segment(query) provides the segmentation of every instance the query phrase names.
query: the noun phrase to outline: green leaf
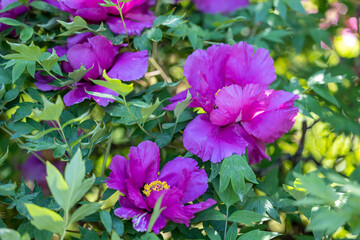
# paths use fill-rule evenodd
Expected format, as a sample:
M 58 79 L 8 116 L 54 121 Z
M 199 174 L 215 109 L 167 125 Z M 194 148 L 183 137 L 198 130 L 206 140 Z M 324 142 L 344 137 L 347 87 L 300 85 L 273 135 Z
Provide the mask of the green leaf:
M 186 22 L 186 21 L 182 19 L 182 17 L 170 14 L 166 15 L 162 15 L 156 18 L 153 23 L 153 27 L 157 27 L 161 25 L 166 26 L 172 28 L 174 28 L 181 24 Z
M 133 88 L 133 83 L 129 84 L 125 84 L 119 79 L 115 79 L 108 77 L 107 73 L 106 75 L 106 70 L 103 71 L 103 76 L 106 81 L 98 80 L 92 80 L 95 84 L 108 88 L 114 91 L 120 95 L 124 97 L 134 90 L 134 86 Z
M 17 60 L 14 66 L 13 65 L 12 74 L 12 82 L 15 83 L 19 78 L 25 70 L 27 66 L 27 61 L 21 60 Z
M 111 216 L 109 212 L 105 210 L 104 210 L 100 212 L 100 218 L 102 222 L 103 223 L 105 228 L 109 234 L 111 234 L 112 226 L 112 220 Z
M 161 213 L 165 208 L 166 207 L 161 208 L 162 198 L 163 200 L 164 195 L 161 195 L 156 202 L 155 206 L 154 207 L 153 212 L 150 219 L 147 232 L 151 232 L 154 225 Z
M 33 110 L 35 116 L 41 120 L 49 121 L 52 120 L 59 121 L 61 114 L 64 108 L 64 104 L 60 95 L 58 95 L 56 102 L 57 103 L 53 103 L 48 100 L 47 99 L 46 97 L 42 96 L 42 98 L 44 105 L 44 109 L 43 111 L 37 110 Z
M 339 107 L 340 106 L 339 103 L 335 97 L 330 93 L 329 89 L 325 86 L 312 86 L 313 91 L 323 98 L 328 101 Z
M 219 196 L 222 201 L 226 206 L 228 208 L 232 205 L 239 201 L 239 197 L 234 191 L 231 187 L 226 188 L 225 191 L 221 192 L 219 190 L 219 182 L 218 178 L 216 178 L 212 180 L 212 183 L 214 187 L 216 192 Z
M 121 240 L 120 236 L 114 231 L 112 231 L 111 238 L 111 240 Z
M 303 14 L 306 14 L 306 12 L 300 0 L 284 0 L 284 1 L 288 6 L 289 7 L 295 11 Z
M 65 171 L 65 180 L 69 188 L 67 195 L 68 196 L 67 201 L 64 207 L 65 210 L 70 210 L 83 196 L 91 187 L 95 180 L 95 175 L 91 178 L 84 180 L 85 176 L 85 163 L 82 158 L 80 148 L 78 150 L 70 161 L 70 163 L 66 166 Z
M 68 36 L 72 35 L 76 32 L 84 29 L 88 29 L 88 27 L 87 23 L 84 19 L 79 16 L 75 16 L 73 20 L 73 22 L 67 23 L 63 21 L 60 20 L 56 20 L 63 26 L 68 30 L 65 32 L 60 34 L 59 36 Z
M 9 150 L 9 146 L 7 146 L 7 148 L 6 153 L 2 156 L 0 158 L 0 166 L 3 164 L 6 159 L 7 159 Z
M 178 122 L 178 118 L 179 119 L 181 115 L 188 106 L 190 103 L 192 97 L 190 93 L 190 91 L 188 91 L 187 94 L 186 99 L 182 101 L 177 103 L 175 108 L 174 111 L 175 116 Z
M 315 85 L 321 85 L 329 83 L 340 83 L 343 81 L 344 77 L 345 76 L 340 76 L 342 75 L 332 77 L 330 73 L 326 74 L 325 75 L 325 70 L 323 70 L 315 73 L 308 79 L 307 84 L 310 88 L 311 87 Z
M 21 240 L 20 234 L 16 231 L 12 229 L 4 228 L 0 228 L 0 238 L 3 240 Z
M 14 1 L 16 2 L 13 2 L 9 4 L 4 8 L 0 10 L 0 13 L 3 13 L 10 10 L 23 5 L 24 4 L 19 1 Z
M 279 215 L 277 211 L 274 207 L 272 202 L 270 198 L 265 196 L 256 196 L 251 198 L 249 198 L 244 207 L 244 209 L 252 211 L 253 210 L 262 215 L 265 216 L 265 214 L 267 214 L 273 219 L 281 223 L 281 220 Z
M 191 220 L 192 223 L 194 223 L 206 221 L 225 221 L 226 219 L 224 215 L 219 211 L 212 209 L 204 211 L 203 211 L 196 215 L 194 219 Z
M 52 13 L 57 13 L 61 11 L 57 8 L 43 1 L 34 1 L 30 3 L 30 6 L 37 9 Z
M 13 100 L 19 95 L 20 91 L 18 88 L 13 88 L 15 89 L 12 89 L 6 92 L 4 98 L 5 102 L 9 102 Z
M 231 179 L 232 186 L 234 190 L 239 196 L 242 201 L 245 194 L 245 179 L 253 183 L 257 184 L 256 176 L 249 165 L 244 155 L 241 156 L 235 155 L 227 158 L 223 160 L 220 172 L 220 192 L 223 192 L 228 186 Z
M 46 179 L 50 190 L 53 196 L 56 201 L 61 207 L 65 209 L 67 205 L 69 188 L 62 175 L 59 170 L 48 161 L 46 163 L 47 174 Z
M 28 46 L 24 44 L 20 44 L 8 42 L 7 43 L 12 47 L 10 48 L 18 53 L 10 54 L 3 56 L 4 59 L 17 59 L 31 61 L 39 61 L 41 55 L 41 51 L 40 47 L 36 46 L 33 42 Z
M 151 115 L 160 105 L 163 102 L 160 102 L 158 98 L 157 98 L 154 104 L 151 104 L 147 107 L 141 108 L 140 111 L 144 121 L 146 121 Z
M 274 0 L 274 5 L 275 7 L 279 12 L 280 17 L 284 20 L 286 20 L 287 14 L 287 7 L 284 2 L 284 0 Z
M 157 42 L 161 40 L 162 38 L 162 31 L 158 28 L 151 28 L 153 29 L 149 29 L 146 33 L 147 34 L 147 38 L 153 41 Z
M 52 54 L 46 59 L 41 62 L 42 67 L 48 71 L 52 71 L 51 70 L 57 62 L 59 58 L 57 55 L 57 54 L 54 48 L 52 50 Z
M 221 236 L 220 235 L 217 231 L 210 227 L 204 226 L 205 231 L 207 235 L 210 239 L 211 240 L 221 240 Z
M 80 81 L 88 71 L 89 71 L 93 68 L 86 69 L 82 64 L 80 68 L 73 71 L 68 74 L 69 78 L 70 78 L 76 82 Z
M 253 230 L 253 231 L 248 232 L 242 235 L 237 239 L 240 240 L 270 240 L 280 235 L 279 233 L 273 232 L 269 232 L 257 230 Z
M 328 207 L 314 207 L 311 212 L 311 220 L 308 229 L 314 231 L 325 231 L 326 234 L 330 235 L 334 233 L 338 228 L 346 224 L 346 223 L 349 219 L 351 216 L 345 212 L 337 211 L 330 210 Z
M 56 233 L 60 233 L 62 232 L 64 227 L 65 227 L 65 222 L 61 216 L 55 212 L 46 208 L 40 207 L 34 204 L 26 203 L 25 205 L 32 219 L 31 222 L 34 226 L 40 230 L 47 230 Z
M 259 213 L 246 210 L 239 210 L 235 212 L 228 218 L 228 221 L 245 224 L 252 226 L 254 226 L 253 222 L 259 222 L 263 220 L 264 219 L 268 219 Z
M 1 17 L 0 19 L 0 23 L 1 23 L 11 26 L 18 26 L 27 27 L 27 25 L 16 20 L 11 18 Z
M 33 35 L 34 33 L 34 29 L 31 27 L 25 27 L 20 33 L 20 39 L 24 42 L 28 41 Z
M 238 230 L 237 225 L 236 223 L 233 223 L 229 229 L 228 229 L 225 240 L 236 240 Z

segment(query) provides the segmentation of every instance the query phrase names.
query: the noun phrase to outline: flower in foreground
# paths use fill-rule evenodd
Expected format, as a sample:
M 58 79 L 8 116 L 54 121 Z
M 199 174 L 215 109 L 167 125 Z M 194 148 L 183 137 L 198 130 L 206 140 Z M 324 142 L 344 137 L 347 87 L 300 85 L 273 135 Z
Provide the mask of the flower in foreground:
M 204 169 L 199 169 L 196 161 L 190 158 L 186 158 L 178 157 L 166 164 L 159 173 L 160 154 L 159 149 L 155 143 L 148 141 L 140 143 L 137 147 L 130 147 L 129 160 L 124 157 L 118 155 L 113 158 L 110 167 L 111 171 L 107 184 L 109 188 L 118 190 L 125 195 L 119 197 L 120 208 L 115 209 L 115 213 L 118 217 L 126 219 L 132 218 L 133 226 L 137 231 L 142 232 L 147 231 L 152 211 L 158 199 L 163 195 L 161 206 L 164 209 L 154 225 L 152 230 L 156 233 L 159 233 L 161 229 L 165 227 L 167 219 L 168 220 L 189 226 L 190 220 L 194 217 L 194 213 L 201 211 L 217 203 L 212 199 L 195 204 L 186 204 L 195 200 L 205 193 L 208 187 L 206 173 Z
M 252 46 L 242 42 L 233 46 L 224 44 L 217 46 L 213 46 L 206 50 L 197 50 L 185 60 L 184 75 L 191 86 L 190 90 L 192 101 L 189 107 L 200 107 L 206 112 L 199 115 L 187 125 L 183 135 L 184 147 L 193 154 L 197 155 L 204 161 L 210 160 L 215 163 L 234 154 L 241 155 L 247 151 L 249 155 L 249 164 L 258 163 L 263 159 L 270 159 L 265 152 L 267 143 L 271 143 L 291 129 L 295 121 L 298 109 L 292 106 L 298 97 L 291 93 L 283 91 L 277 91 L 269 89 L 269 84 L 273 82 L 276 78 L 273 59 L 269 55 L 267 50 L 260 48 L 255 52 Z M 186 98 L 187 90 L 171 98 L 172 104 L 168 106 L 166 110 L 173 110 L 178 102 Z
M 118 1 L 113 0 L 111 1 L 121 7 L 122 5 L 122 13 L 126 27 L 126 31 L 118 10 L 115 6 L 107 7 L 102 6 L 99 4 L 105 2 L 101 0 L 59 0 L 62 10 L 69 12 L 75 16 L 79 16 L 90 22 L 97 23 L 105 21 L 109 27 L 111 31 L 117 34 L 124 34 L 127 32 L 130 35 L 139 35 L 144 28 L 151 28 L 155 17 L 149 8 L 155 4 L 155 0 L 134 0 L 121 3 Z
M 118 54 L 119 50 L 119 46 L 115 46 L 103 36 L 94 36 L 90 33 L 82 33 L 68 39 L 68 44 L 67 48 L 59 47 L 54 48 L 60 57 L 66 54 L 68 62 L 63 61 L 61 65 L 63 72 L 68 73 L 78 69 L 82 66 L 89 70 L 80 81 L 75 84 L 74 88 L 67 93 L 64 97 L 64 103 L 68 106 L 84 101 L 86 99 L 94 99 L 100 106 L 105 106 L 114 100 L 88 94 L 86 91 L 102 93 L 118 96 L 117 93 L 109 89 L 92 83 L 90 79 L 98 79 L 102 74 L 104 70 L 108 70 L 107 75 L 111 78 L 120 79 L 124 81 L 130 81 L 139 79 L 146 73 L 148 66 L 148 60 L 147 51 L 131 52 L 123 52 Z M 49 84 L 55 81 L 53 77 L 41 75 L 40 71 L 35 76 L 37 80 L 35 84 L 41 91 L 47 91 L 63 89 L 68 87 L 57 87 Z

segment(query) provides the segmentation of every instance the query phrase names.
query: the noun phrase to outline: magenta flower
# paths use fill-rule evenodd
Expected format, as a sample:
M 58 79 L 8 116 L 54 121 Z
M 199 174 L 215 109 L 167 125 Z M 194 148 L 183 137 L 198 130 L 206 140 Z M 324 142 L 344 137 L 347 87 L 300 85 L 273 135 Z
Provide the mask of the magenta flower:
M 147 230 L 152 211 L 158 199 L 163 195 L 161 208 L 165 208 L 155 223 L 153 231 L 158 234 L 161 229 L 165 227 L 167 219 L 176 223 L 180 223 L 189 226 L 190 220 L 194 217 L 194 213 L 201 211 L 215 204 L 216 200 L 210 199 L 202 203 L 184 205 L 195 200 L 205 193 L 208 187 L 206 173 L 204 169 L 199 169 L 196 161 L 190 158 L 186 158 L 178 157 L 164 165 L 159 175 L 159 170 L 160 156 L 159 149 L 155 143 L 148 141 L 140 143 L 137 147 L 130 147 L 129 160 L 124 157 L 118 155 L 114 157 L 110 166 L 111 172 L 107 182 L 109 188 L 118 190 L 125 195 L 119 197 L 120 208 L 115 209 L 115 213 L 118 217 L 126 219 L 132 218 L 133 226 L 137 231 L 142 232 Z
M 61 66 L 63 71 L 68 73 L 80 68 L 82 64 L 86 69 L 90 69 L 85 75 L 76 85 L 75 87 L 64 96 L 64 103 L 68 106 L 84 101 L 86 99 L 94 99 L 99 105 L 104 106 L 113 101 L 112 99 L 104 98 L 88 94 L 85 90 L 94 92 L 110 94 L 114 96 L 119 94 L 109 89 L 92 83 L 90 79 L 99 79 L 104 71 L 102 70 L 107 70 L 110 78 L 120 79 L 124 81 L 130 81 L 139 79 L 146 73 L 148 66 L 148 60 L 147 51 L 131 52 L 125 52 L 118 54 L 119 46 L 113 46 L 111 42 L 102 36 L 94 36 L 90 33 L 84 33 L 75 36 L 68 39 L 68 49 L 61 47 L 54 47 L 59 56 L 67 55 L 68 62 L 62 62 Z M 59 90 L 67 88 L 67 87 L 60 88 L 49 84 L 55 80 L 49 76 L 43 76 L 39 71 L 35 76 L 37 80 L 35 84 L 40 90 L 44 91 Z
M 249 4 L 249 0 L 225 0 L 221 1 L 215 0 L 193 0 L 193 1 L 199 10 L 206 13 L 212 13 L 210 14 L 221 13 L 230 13 L 238 9 L 238 8 L 245 7 Z
M 16 19 L 17 16 L 22 14 L 26 12 L 27 10 L 28 9 L 24 6 L 19 6 L 21 7 L 17 7 L 3 13 L 0 13 L 0 17 L 4 17 L 9 18 Z M 18 1 L 16 0 L 0 0 L 0 10 L 4 9 L 5 8 L 10 4 Z M 0 24 L 0 32 L 5 30 L 9 28 L 11 26 L 1 23 Z
M 271 143 L 291 129 L 295 121 L 298 109 L 292 106 L 298 97 L 294 94 L 283 91 L 276 91 L 268 89 L 269 84 L 273 82 L 276 78 L 273 61 L 267 50 L 260 48 L 254 53 L 253 47 L 243 42 L 232 46 L 228 45 L 212 46 L 207 51 L 197 50 L 185 60 L 184 75 L 192 87 L 190 91 L 193 100 L 189 107 L 201 107 L 206 113 L 197 116 L 194 120 L 189 123 L 184 131 L 183 137 L 184 147 L 193 154 L 197 155 L 204 161 L 210 160 L 215 163 L 221 161 L 225 158 L 235 154 L 241 155 L 248 151 L 250 164 L 258 163 L 263 159 L 270 159 L 265 152 L 267 143 Z M 175 109 L 176 103 L 185 99 L 187 90 L 170 99 L 173 103 L 165 109 L 169 110 Z
M 96 23 L 105 21 L 109 27 L 111 31 L 117 34 L 126 34 L 118 9 L 115 7 L 104 7 L 99 4 L 104 2 L 101 0 L 59 0 L 62 10 L 69 12 L 75 16 L 79 16 L 88 21 Z M 140 35 L 143 29 L 147 28 L 151 28 L 155 17 L 149 8 L 155 4 L 155 0 L 134 0 L 127 2 L 118 4 L 124 4 L 122 11 L 128 35 Z M 115 4 L 118 1 L 112 0 Z

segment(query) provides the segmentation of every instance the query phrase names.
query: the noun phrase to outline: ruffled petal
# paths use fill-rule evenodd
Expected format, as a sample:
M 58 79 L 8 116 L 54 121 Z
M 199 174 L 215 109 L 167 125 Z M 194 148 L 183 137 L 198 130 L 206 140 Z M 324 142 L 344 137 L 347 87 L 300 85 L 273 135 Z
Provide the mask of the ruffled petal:
M 140 51 L 138 52 L 125 52 L 119 55 L 116 60 L 114 64 L 107 74 L 110 78 L 114 78 L 119 79 L 125 81 L 130 81 L 139 79 L 144 76 L 147 71 L 148 67 L 148 56 L 147 51 Z
M 208 180 L 207 175 L 204 169 L 199 169 L 197 163 L 194 159 L 178 157 L 173 160 L 165 164 L 160 173 L 159 178 L 161 181 L 165 181 L 172 187 L 176 187 L 182 190 L 184 194 L 181 200 L 181 203 L 187 203 L 192 201 L 196 199 L 205 193 L 208 187 Z
M 92 46 L 93 51 L 95 54 L 99 63 L 101 69 L 107 69 L 111 67 L 114 61 L 115 55 L 115 54 L 112 43 L 104 37 L 99 35 L 88 39 L 88 41 Z
M 231 45 L 222 45 L 218 46 L 214 45 L 207 49 L 206 51 L 202 50 L 197 50 L 189 56 L 185 62 L 184 69 L 184 75 L 187 79 L 188 82 L 197 93 L 202 97 L 211 101 L 213 101 L 218 90 L 225 86 L 225 68 L 224 68 L 229 52 L 231 49 Z
M 136 216 L 137 215 L 145 213 L 145 211 L 137 207 L 126 198 L 127 197 L 120 196 L 119 201 L 121 207 L 114 210 L 115 215 L 121 218 L 128 219 L 129 219 Z
M 102 73 L 102 71 L 100 67 L 98 62 L 97 57 L 89 43 L 85 43 L 81 44 L 77 44 L 73 46 L 68 50 L 67 57 L 69 62 L 73 68 L 74 69 L 79 69 L 82 65 L 87 69 L 88 69 L 92 68 L 84 75 L 84 79 L 97 79 Z
M 295 117 L 298 113 L 298 109 L 294 107 L 288 107 L 286 108 L 278 109 L 267 111 L 257 116 L 251 120 L 247 122 L 243 122 L 242 125 L 246 131 L 246 132 L 267 143 L 272 143 L 290 130 L 293 126 L 295 122 Z
M 141 188 L 140 190 L 136 185 L 134 178 L 129 178 L 125 180 L 127 189 L 127 196 L 126 196 L 131 203 L 135 206 L 142 209 L 149 211 L 152 209 L 150 208 L 149 208 L 144 200 L 143 196 L 141 192 Z
M 249 4 L 249 0 L 228 0 L 219 2 L 218 0 L 193 0 L 198 9 L 203 12 L 208 13 L 214 14 L 217 13 L 230 13 L 236 10 L 241 7 L 245 7 Z
M 215 102 L 217 108 L 212 111 L 210 115 L 210 119 L 213 124 L 221 126 L 225 126 L 231 123 L 242 121 L 246 121 L 251 119 L 262 112 L 267 108 L 268 102 L 267 97 L 264 90 L 258 85 L 249 84 L 243 88 L 237 85 L 233 85 L 223 88 L 217 95 Z
M 245 42 L 241 42 L 234 45 L 231 50 L 225 67 L 226 71 L 226 77 L 228 85 L 233 84 L 239 84 L 240 86 L 244 86 L 251 83 L 266 87 L 276 79 L 276 77 L 273 59 L 269 55 L 268 50 L 260 48 L 254 53 L 253 47 Z
M 126 190 L 125 180 L 129 177 L 128 172 L 128 165 L 129 161 L 124 157 L 119 155 L 115 155 L 112 159 L 109 169 L 111 170 L 110 177 L 109 175 L 108 180 L 105 181 L 107 185 L 109 188 L 118 190 L 124 194 L 127 194 L 127 188 Z
M 55 79 L 52 77 L 47 75 L 43 75 L 42 76 L 41 71 L 39 71 L 35 73 L 35 79 L 38 81 L 34 83 L 40 90 L 44 91 L 48 91 L 57 90 L 65 89 L 68 87 L 64 87 L 62 88 L 50 85 Z
M 106 20 L 108 17 L 107 11 L 102 7 L 98 6 L 100 7 L 93 7 L 87 8 L 77 9 L 74 14 L 75 16 L 79 16 L 86 20 L 91 21 L 98 22 Z
M 209 118 L 207 114 L 203 114 L 198 116 L 194 120 L 189 123 L 184 131 L 183 137 L 184 147 L 189 151 L 194 154 L 198 156 L 204 161 L 211 160 L 211 162 L 216 163 L 222 161 L 224 158 L 232 156 L 234 154 L 241 155 L 245 153 L 245 149 L 248 143 L 244 140 L 239 131 L 240 126 L 237 124 L 233 124 L 223 127 L 218 126 L 211 123 Z
M 150 183 L 153 181 L 157 180 L 158 176 L 160 157 L 159 149 L 157 145 L 153 142 L 149 141 L 145 141 L 141 143 L 136 147 L 131 147 L 129 155 L 129 167 L 130 175 L 134 181 L 139 190 L 144 186 L 142 185 Z
M 268 95 L 269 104 L 265 112 L 258 115 L 249 121 L 241 123 L 245 130 L 250 134 L 263 141 L 267 143 L 271 143 L 281 136 L 289 131 L 293 126 L 295 122 L 295 117 L 298 112 L 297 108 L 293 107 L 294 103 L 298 96 L 288 92 L 282 91 L 275 91 L 269 90 Z

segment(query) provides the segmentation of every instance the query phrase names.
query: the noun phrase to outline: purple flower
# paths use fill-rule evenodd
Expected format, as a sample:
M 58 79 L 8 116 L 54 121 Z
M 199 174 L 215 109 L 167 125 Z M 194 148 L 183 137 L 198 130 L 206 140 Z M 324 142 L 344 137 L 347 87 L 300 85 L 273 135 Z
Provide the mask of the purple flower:
M 83 65 L 86 69 L 90 69 L 78 83 L 76 83 L 76 87 L 67 93 L 64 97 L 64 103 L 68 106 L 84 101 L 86 99 L 94 99 L 99 105 L 104 106 L 113 101 L 112 99 L 104 98 L 91 95 L 85 92 L 87 91 L 110 94 L 116 96 L 119 94 L 107 88 L 98 85 L 94 85 L 90 80 L 100 78 L 104 70 L 108 70 L 108 77 L 113 78 L 120 79 L 124 81 L 130 81 L 139 79 L 146 73 L 148 66 L 148 60 L 147 51 L 133 52 L 123 52 L 118 55 L 119 46 L 113 46 L 111 42 L 102 36 L 94 36 L 90 33 L 85 33 L 74 36 L 68 39 L 68 49 L 61 47 L 54 47 L 59 56 L 67 55 L 68 62 L 62 62 L 61 66 L 63 71 L 68 73 L 80 68 Z M 59 88 L 48 84 L 55 80 L 49 76 L 43 76 L 39 71 L 35 76 L 38 81 L 34 84 L 42 91 L 60 90 L 68 87 Z
M 49 188 L 46 181 L 46 165 L 42 162 L 34 155 L 30 155 L 20 167 L 21 174 L 25 181 L 32 185 L 33 185 L 33 183 L 34 179 L 37 183 L 42 189 L 45 195 L 50 194 Z M 62 173 L 66 164 L 66 163 L 53 158 L 53 155 L 51 151 L 43 151 L 41 152 L 36 152 L 39 156 L 44 158 L 49 161 L 51 161 L 54 166 Z
M 189 90 L 192 96 L 192 102 L 188 107 L 201 107 L 206 113 L 197 116 L 194 120 L 189 123 L 184 131 L 183 140 L 185 148 L 192 153 L 199 156 L 204 161 L 210 160 L 215 163 L 221 161 L 225 158 L 235 154 L 241 155 L 248 151 L 250 164 L 258 163 L 263 159 L 270 159 L 265 152 L 267 143 L 271 143 L 291 129 L 295 121 L 298 109 L 292 106 L 298 97 L 294 94 L 283 91 L 276 91 L 268 89 L 269 84 L 273 82 L 276 78 L 273 61 L 267 50 L 260 48 L 254 53 L 253 47 L 243 42 L 233 46 L 227 45 L 213 46 L 206 50 L 197 50 L 185 61 L 184 74 L 192 88 Z M 171 99 L 172 104 L 165 108 L 172 111 L 178 102 L 184 100 L 186 96 L 186 90 Z
M 105 21 L 109 27 L 111 31 L 117 34 L 126 34 L 118 9 L 115 7 L 104 7 L 99 4 L 104 2 L 101 0 L 59 0 L 62 10 L 67 11 L 76 16 L 79 16 L 88 21 L 96 23 L 97 22 Z M 155 17 L 151 11 L 148 9 L 155 4 L 155 0 L 134 0 L 124 3 L 118 3 L 124 5 L 122 11 L 123 16 L 127 31 L 128 35 L 140 35 L 143 29 L 147 28 L 151 28 Z M 112 0 L 115 4 L 118 1 Z
M 210 14 L 221 13 L 230 13 L 236 10 L 241 7 L 245 7 L 249 4 L 249 0 L 224 0 L 220 1 L 216 0 L 193 0 L 193 1 L 199 10 L 206 13 L 212 13 Z
M 186 158 L 178 157 L 164 165 L 159 175 L 159 170 L 160 156 L 159 149 L 155 143 L 148 141 L 140 143 L 137 147 L 130 147 L 129 160 L 122 156 L 116 155 L 113 159 L 110 166 L 111 172 L 107 182 L 109 188 L 118 190 L 125 195 L 119 197 L 120 208 L 115 209 L 115 214 L 119 217 L 126 219 L 132 218 L 133 226 L 137 231 L 142 232 L 147 230 L 152 211 L 158 199 L 163 195 L 161 208 L 165 208 L 155 223 L 153 231 L 158 234 L 161 229 L 165 227 L 167 219 L 176 223 L 180 223 L 189 226 L 190 220 L 194 217 L 194 213 L 201 211 L 217 203 L 212 199 L 196 204 L 185 204 L 193 201 L 205 193 L 208 187 L 206 173 L 204 169 L 199 169 L 196 161 L 190 158 Z
M 17 7 L 3 13 L 0 13 L 0 17 L 3 17 L 15 19 L 18 15 L 25 13 L 27 10 L 28 9 L 24 6 L 19 6 L 21 7 Z M 10 4 L 18 1 L 16 0 L 0 0 L 0 10 L 1 10 L 5 8 Z M 11 26 L 1 23 L 0 24 L 0 32 L 5 30 Z

